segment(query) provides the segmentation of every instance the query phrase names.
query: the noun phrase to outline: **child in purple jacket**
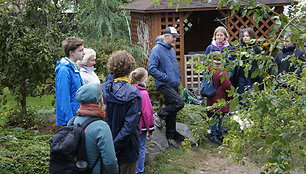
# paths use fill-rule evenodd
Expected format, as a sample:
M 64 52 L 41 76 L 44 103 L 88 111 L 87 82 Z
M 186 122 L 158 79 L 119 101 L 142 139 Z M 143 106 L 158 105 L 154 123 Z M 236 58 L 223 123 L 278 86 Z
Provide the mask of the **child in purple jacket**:
M 144 167 L 146 148 L 146 143 L 147 133 L 151 133 L 154 129 L 154 120 L 152 106 L 150 98 L 148 93 L 146 90 L 145 82 L 146 82 L 148 77 L 148 73 L 146 69 L 140 67 L 131 72 L 130 76 L 131 82 L 131 84 L 135 85 L 139 90 L 142 96 L 142 106 L 140 120 L 139 125 L 140 123 L 140 139 L 139 137 L 140 142 L 140 146 L 139 157 L 137 163 L 136 174 L 143 174 L 144 172 Z

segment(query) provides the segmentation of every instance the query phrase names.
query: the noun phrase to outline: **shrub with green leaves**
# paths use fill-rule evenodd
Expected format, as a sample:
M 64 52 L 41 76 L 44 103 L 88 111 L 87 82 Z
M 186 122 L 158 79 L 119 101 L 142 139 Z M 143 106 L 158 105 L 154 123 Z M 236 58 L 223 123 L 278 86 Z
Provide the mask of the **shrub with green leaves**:
M 21 129 L 14 128 L 16 129 L 5 129 L 0 132 L 0 169 L 1 173 L 11 174 L 18 173 L 30 174 L 35 173 L 48 173 L 49 159 L 49 146 L 48 142 L 50 138 L 50 135 L 37 135 L 32 131 L 28 131 Z

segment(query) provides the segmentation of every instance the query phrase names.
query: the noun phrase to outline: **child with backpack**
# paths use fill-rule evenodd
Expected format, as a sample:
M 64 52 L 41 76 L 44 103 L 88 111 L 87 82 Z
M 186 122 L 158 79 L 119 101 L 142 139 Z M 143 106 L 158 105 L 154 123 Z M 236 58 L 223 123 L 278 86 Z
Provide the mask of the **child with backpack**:
M 208 70 L 213 74 L 212 77 L 213 83 L 216 90 L 214 94 L 212 95 L 207 97 L 207 106 L 211 106 L 218 102 L 218 100 L 223 99 L 228 102 L 232 99 L 228 95 L 227 89 L 228 90 L 230 90 L 232 85 L 228 75 L 227 71 L 222 70 L 223 65 L 221 61 L 222 54 L 218 51 L 217 51 L 210 55 L 211 63 L 211 64 Z M 218 145 L 221 145 L 223 140 L 223 134 L 224 130 L 222 126 L 222 120 L 225 114 L 229 112 L 230 111 L 229 104 L 226 105 L 226 106 L 218 108 L 214 108 L 210 110 L 206 113 L 209 118 L 214 118 L 215 122 L 217 122 L 210 126 L 210 133 L 208 137 L 209 140 L 214 143 Z
M 151 134 L 154 129 L 154 120 L 152 106 L 150 98 L 148 93 L 146 90 L 146 86 L 145 82 L 146 82 L 148 77 L 148 73 L 146 69 L 140 67 L 131 72 L 130 76 L 131 82 L 131 84 L 135 85 L 140 92 L 142 96 L 142 106 L 139 125 L 140 127 L 140 146 L 139 157 L 137 161 L 137 163 L 136 174 L 143 174 L 144 172 L 144 166 L 146 149 L 146 145 L 147 133 Z
M 76 101 L 82 104 L 77 112 L 77 116 L 73 117 L 73 119 L 69 121 L 68 126 L 61 128 L 52 138 L 50 145 L 51 150 L 50 155 L 50 173 L 53 174 L 61 173 L 65 174 L 72 173 L 83 173 L 98 174 L 102 173 L 113 174 L 118 174 L 119 170 L 116 156 L 113 143 L 111 131 L 107 123 L 102 120 L 105 118 L 105 113 L 102 107 L 102 92 L 99 84 L 88 84 L 79 88 L 76 93 Z M 69 126 L 73 124 L 75 126 Z
M 103 98 L 105 102 L 106 106 L 106 121 L 110 127 L 113 137 L 116 154 L 119 163 L 120 173 L 123 174 L 136 174 L 136 163 L 138 159 L 139 155 L 139 138 L 140 134 L 139 127 L 139 123 L 141 111 L 141 95 L 139 91 L 135 86 L 130 84 L 129 74 L 135 69 L 136 64 L 135 60 L 132 55 L 125 51 L 115 51 L 110 57 L 107 64 L 107 67 L 109 74 L 106 78 L 106 82 L 102 84 L 103 94 Z

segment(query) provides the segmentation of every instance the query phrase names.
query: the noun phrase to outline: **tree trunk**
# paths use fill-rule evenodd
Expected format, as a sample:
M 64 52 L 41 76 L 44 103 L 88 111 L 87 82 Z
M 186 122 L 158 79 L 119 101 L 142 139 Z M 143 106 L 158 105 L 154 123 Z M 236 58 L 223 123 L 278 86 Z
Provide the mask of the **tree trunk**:
M 21 111 L 23 117 L 26 117 L 27 115 L 27 107 L 26 100 L 27 94 L 26 85 L 24 82 L 21 87 L 21 92 L 20 90 L 21 98 L 20 96 Z

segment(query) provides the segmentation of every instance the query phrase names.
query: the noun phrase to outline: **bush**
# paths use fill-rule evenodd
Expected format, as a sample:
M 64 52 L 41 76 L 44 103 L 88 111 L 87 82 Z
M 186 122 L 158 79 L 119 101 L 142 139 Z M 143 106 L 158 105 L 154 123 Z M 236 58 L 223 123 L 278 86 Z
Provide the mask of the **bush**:
M 33 131 L 29 131 L 22 129 L 3 129 L 0 135 L 0 169 L 1 173 L 11 174 L 18 173 L 30 174 L 35 173 L 40 174 L 44 173 L 48 173 L 49 157 L 49 147 L 48 142 L 50 138 L 50 135 L 36 135 Z

